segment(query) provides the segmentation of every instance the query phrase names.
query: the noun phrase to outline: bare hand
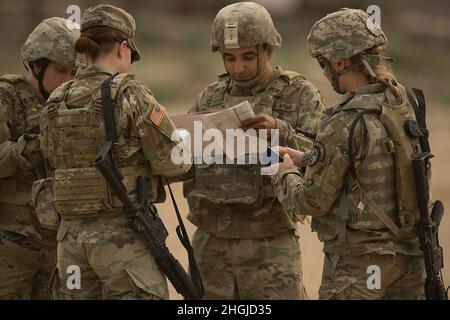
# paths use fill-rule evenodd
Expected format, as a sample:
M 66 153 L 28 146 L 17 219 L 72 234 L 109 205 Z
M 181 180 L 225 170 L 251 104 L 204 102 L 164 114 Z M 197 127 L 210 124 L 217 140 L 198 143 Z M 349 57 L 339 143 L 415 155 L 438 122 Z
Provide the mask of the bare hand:
M 25 148 L 22 153 L 22 156 L 27 159 L 27 160 L 32 168 L 37 168 L 42 161 L 42 157 L 40 147 L 40 143 L 38 135 L 30 134 L 24 134 L 23 138 L 27 143 Z
M 267 175 L 271 176 L 276 174 L 281 170 L 288 168 L 292 168 L 296 169 L 296 167 L 291 159 L 288 154 L 285 154 L 285 155 L 282 162 L 278 162 L 268 167 L 261 168 L 261 172 L 263 175 Z
M 300 168 L 306 166 L 306 163 L 304 159 L 304 154 L 303 152 L 287 147 L 277 146 L 273 148 L 273 149 L 283 157 L 288 154 L 290 160 L 292 161 L 294 165 Z
M 252 128 L 253 129 L 267 129 L 268 131 L 268 137 L 272 136 L 271 135 L 271 129 L 275 129 L 276 125 L 276 119 L 271 116 L 264 114 L 262 114 L 257 116 L 245 119 L 242 123 L 242 128 L 245 130 Z
M 287 152 L 283 157 L 283 163 L 282 161 L 279 165 L 279 170 L 283 170 L 289 168 L 296 167 L 293 161 Z

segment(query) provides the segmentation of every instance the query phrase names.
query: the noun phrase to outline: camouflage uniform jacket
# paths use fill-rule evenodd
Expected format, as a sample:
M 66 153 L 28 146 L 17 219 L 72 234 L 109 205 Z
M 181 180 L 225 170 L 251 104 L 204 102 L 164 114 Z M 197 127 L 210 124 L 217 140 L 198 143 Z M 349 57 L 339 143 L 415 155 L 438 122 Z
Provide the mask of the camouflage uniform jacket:
M 22 155 L 27 143 L 23 135 L 38 124 L 40 113 L 43 107 L 25 77 L 18 75 L 4 75 L 0 81 L 0 230 L 4 230 L 41 238 L 39 224 L 35 216 L 30 216 L 30 210 L 13 210 L 10 206 L 31 206 L 31 189 L 33 182 L 43 175 L 43 171 L 33 169 L 30 164 Z
M 323 117 L 313 149 L 305 155 L 308 165 L 304 175 L 295 168 L 285 168 L 272 177 L 278 198 L 285 208 L 290 208 L 300 214 L 308 214 L 313 216 L 312 229 L 318 232 L 319 240 L 324 241 L 324 252 L 336 254 L 359 255 L 375 252 L 381 254 L 393 254 L 397 252 L 409 255 L 421 255 L 417 237 L 405 239 L 397 239 L 375 215 L 366 207 L 360 207 L 361 192 L 349 171 L 348 145 L 350 127 L 362 109 L 340 110 L 351 100 L 357 100 L 363 105 L 365 101 L 370 102 L 377 101 L 382 103 L 387 99 L 382 87 L 380 91 L 375 84 L 357 89 L 357 93 L 349 92 L 334 108 L 327 110 Z M 394 220 L 398 215 L 395 182 L 395 173 L 394 156 L 383 148 L 383 142 L 388 136 L 385 128 L 376 115 L 365 115 L 356 127 L 354 134 L 355 166 L 359 181 L 366 192 L 370 192 L 376 204 Z
M 190 208 L 189 219 L 199 228 L 220 238 L 260 238 L 274 236 L 289 230 L 296 230 L 297 215 L 284 212 L 276 197 L 269 177 L 261 176 L 255 165 L 218 166 L 196 165 L 193 183 L 193 191 L 186 191 Z M 316 132 L 324 106 L 319 90 L 297 73 L 283 70 L 276 66 L 273 77 L 265 84 L 247 90 L 238 86 L 225 74 L 219 76 L 219 81 L 211 84 L 201 93 L 190 112 L 198 112 L 231 107 L 243 101 L 248 100 L 252 106 L 255 114 L 265 114 L 273 116 L 276 120 L 276 128 L 279 129 L 280 145 L 286 145 L 303 151 L 311 147 L 306 142 L 304 137 L 296 134 L 293 128 L 299 127 L 312 132 Z M 200 180 L 200 172 L 203 168 L 207 178 Z M 232 197 L 243 200 L 230 201 Z M 256 181 L 248 181 L 254 177 Z M 206 184 L 200 183 L 206 179 Z
M 41 145 L 45 155 L 49 159 L 51 167 L 54 171 L 53 200 L 58 213 L 67 219 L 99 216 L 105 213 L 103 209 L 117 211 L 122 205 L 114 195 L 104 197 L 108 189 L 104 180 L 92 166 L 92 162 L 106 141 L 101 101 L 100 84 L 112 75 L 96 65 L 79 68 L 75 79 L 57 88 L 50 97 L 41 118 L 41 126 L 42 136 Z M 113 148 L 118 165 L 124 177 L 123 181 L 131 197 L 136 196 L 136 179 L 138 175 L 153 176 L 149 200 L 153 202 L 163 201 L 165 195 L 161 184 L 156 176 L 168 176 L 184 174 L 191 166 L 173 164 L 170 157 L 176 142 L 170 139 L 175 128 L 165 110 L 156 100 L 147 86 L 136 80 L 132 74 L 117 74 L 111 84 L 116 130 L 118 139 Z

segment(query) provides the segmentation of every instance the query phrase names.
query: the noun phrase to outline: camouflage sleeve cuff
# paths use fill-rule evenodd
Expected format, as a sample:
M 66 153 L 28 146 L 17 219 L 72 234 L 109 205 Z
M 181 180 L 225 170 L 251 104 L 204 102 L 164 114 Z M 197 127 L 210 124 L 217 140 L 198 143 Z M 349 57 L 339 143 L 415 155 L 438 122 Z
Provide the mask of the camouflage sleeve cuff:
M 33 167 L 31 165 L 23 155 L 23 153 L 27 145 L 27 141 L 25 140 L 24 136 L 21 136 L 18 140 L 18 141 L 15 147 L 15 158 L 18 162 L 16 167 L 20 170 L 28 170 Z
M 21 172 L 25 172 L 30 170 L 31 166 L 24 156 L 22 154 L 26 148 L 27 142 L 23 136 L 19 138 L 17 143 L 12 141 L 7 141 L 1 144 L 0 149 L 0 179 L 12 177 L 16 175 Z
M 275 194 L 278 200 L 282 205 L 285 212 L 292 212 L 296 214 L 298 213 L 295 204 L 295 186 L 303 181 L 303 178 L 297 167 L 292 166 L 281 170 L 276 174 L 272 177 L 272 181 L 274 188 Z
M 277 173 L 270 177 L 275 188 L 276 189 L 282 185 L 282 180 L 288 175 L 292 174 L 302 177 L 301 173 L 300 172 L 297 167 L 294 166 L 279 170 Z

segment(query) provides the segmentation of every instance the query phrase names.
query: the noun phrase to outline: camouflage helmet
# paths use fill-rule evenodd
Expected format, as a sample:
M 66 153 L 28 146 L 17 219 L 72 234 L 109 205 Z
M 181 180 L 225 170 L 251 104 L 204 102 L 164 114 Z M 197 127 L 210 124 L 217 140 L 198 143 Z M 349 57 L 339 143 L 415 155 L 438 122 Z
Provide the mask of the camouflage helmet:
M 307 38 L 307 43 L 309 51 L 312 57 L 316 58 L 321 56 L 330 61 L 336 62 L 342 59 L 347 59 L 363 52 L 376 46 L 386 44 L 388 40 L 378 24 L 374 23 L 367 13 L 358 9 L 353 9 L 343 8 L 326 16 L 315 23 L 312 28 Z
M 229 5 L 221 9 L 216 16 L 211 28 L 211 41 L 212 51 L 216 51 L 221 48 L 234 48 L 247 47 L 265 43 L 269 45 L 273 48 L 280 48 L 282 39 L 274 25 L 270 13 L 262 6 L 252 2 L 241 2 Z
M 122 9 L 111 5 L 102 4 L 88 8 L 84 13 L 81 22 L 81 32 L 93 27 L 106 26 L 122 32 L 127 37 L 133 53 L 133 62 L 140 60 L 141 56 L 133 40 L 136 32 L 136 24 L 134 18 L 129 13 Z
M 57 63 L 75 68 L 76 53 L 74 47 L 75 42 L 79 37 L 79 30 L 73 27 L 77 27 L 72 22 L 70 29 L 66 19 L 57 17 L 53 17 L 44 20 L 32 31 L 21 48 L 21 54 L 26 61 L 31 62 L 44 58 Z

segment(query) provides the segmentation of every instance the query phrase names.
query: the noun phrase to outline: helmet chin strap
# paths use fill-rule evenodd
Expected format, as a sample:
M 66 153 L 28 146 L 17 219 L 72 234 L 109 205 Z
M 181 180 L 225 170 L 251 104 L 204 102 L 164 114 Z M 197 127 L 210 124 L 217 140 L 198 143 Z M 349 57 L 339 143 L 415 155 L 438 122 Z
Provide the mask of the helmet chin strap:
M 331 66 L 330 62 L 328 60 L 324 59 L 323 59 L 325 63 L 325 66 L 327 70 L 331 75 L 331 83 L 333 88 L 337 93 L 341 94 L 345 94 L 346 92 L 340 88 L 339 82 L 338 80 L 340 76 L 354 69 L 358 66 L 357 64 L 353 64 L 339 71 L 335 71 Z
M 255 76 L 248 80 L 242 81 L 234 79 L 230 74 L 230 77 L 236 84 L 237 85 L 243 88 L 252 88 L 258 85 L 263 77 L 264 76 L 265 66 L 261 66 L 261 61 L 262 45 L 258 43 L 257 48 L 257 71 L 255 75 Z
M 50 95 L 49 93 L 44 87 L 43 81 L 48 64 L 49 61 L 46 59 L 42 59 L 37 61 L 28 63 L 31 70 L 33 76 L 38 82 L 38 86 L 40 92 L 46 101 L 49 97 Z M 34 64 L 40 67 L 40 71 L 37 73 L 34 68 Z
M 376 75 L 371 65 L 376 65 L 383 59 L 392 62 L 393 60 L 392 58 L 383 56 L 378 54 L 372 54 L 362 53 L 359 57 L 361 64 L 368 72 L 371 78 L 376 78 Z M 352 70 L 358 66 L 358 63 L 355 63 L 348 67 L 342 70 L 337 72 L 333 70 L 329 61 L 321 57 L 322 62 L 324 63 L 327 70 L 331 75 L 332 79 L 332 87 L 336 92 L 342 94 L 346 94 L 340 87 L 338 79 L 341 75 L 346 73 Z

